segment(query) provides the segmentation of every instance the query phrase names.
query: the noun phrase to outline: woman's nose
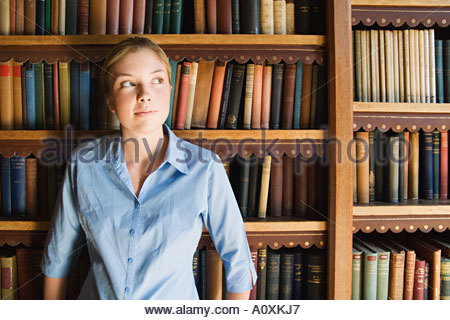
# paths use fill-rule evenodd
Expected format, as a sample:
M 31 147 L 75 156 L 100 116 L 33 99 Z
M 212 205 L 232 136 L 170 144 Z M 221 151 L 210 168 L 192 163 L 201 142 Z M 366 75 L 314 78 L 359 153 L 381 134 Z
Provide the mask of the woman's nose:
M 149 102 L 151 101 L 151 97 L 150 92 L 148 89 L 143 86 L 140 86 L 138 92 L 138 101 L 142 103 Z

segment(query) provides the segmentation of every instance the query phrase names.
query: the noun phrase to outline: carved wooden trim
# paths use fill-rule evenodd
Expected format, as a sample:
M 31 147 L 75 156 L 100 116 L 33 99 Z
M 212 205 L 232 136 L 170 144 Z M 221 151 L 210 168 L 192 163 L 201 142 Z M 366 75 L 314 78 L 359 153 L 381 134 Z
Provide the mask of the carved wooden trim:
M 440 27 L 446 27 L 450 25 L 450 8 L 443 6 L 430 7 L 408 6 L 387 6 L 383 7 L 365 6 L 354 5 L 352 8 L 352 25 L 356 25 L 362 23 L 367 26 L 371 26 L 375 23 L 383 27 L 388 25 L 391 23 L 396 27 L 400 27 L 406 23 L 409 27 L 416 27 L 417 25 L 422 24 L 426 27 L 431 27 L 437 23 Z

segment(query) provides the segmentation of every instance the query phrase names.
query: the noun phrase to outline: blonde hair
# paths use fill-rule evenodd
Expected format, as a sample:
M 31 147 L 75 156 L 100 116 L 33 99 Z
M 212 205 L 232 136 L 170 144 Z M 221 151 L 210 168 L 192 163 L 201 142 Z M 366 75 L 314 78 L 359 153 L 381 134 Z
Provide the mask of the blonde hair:
M 144 49 L 148 49 L 155 53 L 166 68 L 168 76 L 169 82 L 171 84 L 171 68 L 170 64 L 169 59 L 163 50 L 156 44 L 147 38 L 137 36 L 128 38 L 120 42 L 113 47 L 106 57 L 104 62 L 102 66 L 101 74 L 101 78 L 104 90 L 105 96 L 108 97 L 109 91 L 109 86 L 108 79 L 110 75 L 110 71 L 113 65 L 123 57 L 127 54 L 133 52 Z

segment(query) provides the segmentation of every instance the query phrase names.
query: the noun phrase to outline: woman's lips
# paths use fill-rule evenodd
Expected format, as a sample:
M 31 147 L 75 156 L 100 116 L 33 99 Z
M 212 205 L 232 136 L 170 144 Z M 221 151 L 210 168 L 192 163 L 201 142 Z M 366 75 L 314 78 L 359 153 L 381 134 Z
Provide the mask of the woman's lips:
M 147 116 L 151 114 L 157 112 L 154 110 L 141 110 L 143 111 L 138 111 L 134 113 L 138 116 Z

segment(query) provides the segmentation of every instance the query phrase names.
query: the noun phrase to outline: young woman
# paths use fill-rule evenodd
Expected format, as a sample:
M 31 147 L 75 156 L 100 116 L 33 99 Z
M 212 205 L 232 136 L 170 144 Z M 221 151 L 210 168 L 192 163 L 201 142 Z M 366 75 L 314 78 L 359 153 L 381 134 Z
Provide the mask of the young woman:
M 209 232 L 226 269 L 226 282 L 229 299 L 248 299 L 250 291 L 257 277 L 252 261 L 240 212 L 225 171 L 218 156 L 212 152 L 189 143 L 175 136 L 165 123 L 170 108 L 171 76 L 169 60 L 159 47 L 146 38 L 135 37 L 126 39 L 113 48 L 105 60 L 102 75 L 108 108 L 117 115 L 121 125 L 121 132 L 81 144 L 75 149 L 67 166 L 47 237 L 41 265 L 44 275 L 44 299 L 59 299 L 65 297 L 67 277 L 77 260 L 82 247 L 86 242 L 91 262 L 91 266 L 78 299 L 198 299 L 192 269 L 192 260 L 204 226 Z

